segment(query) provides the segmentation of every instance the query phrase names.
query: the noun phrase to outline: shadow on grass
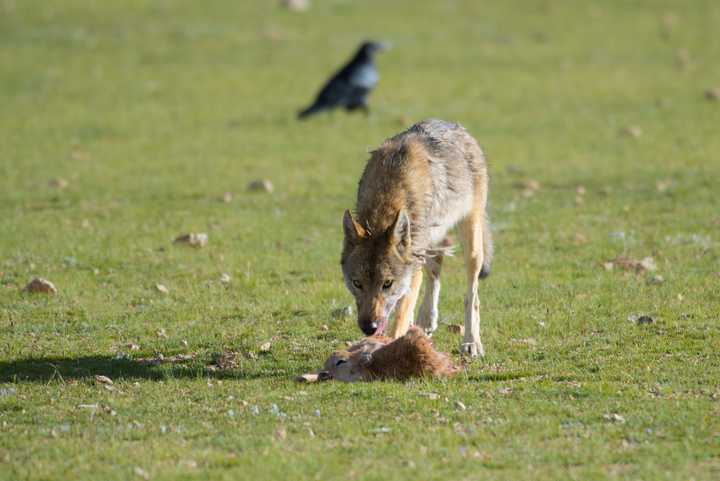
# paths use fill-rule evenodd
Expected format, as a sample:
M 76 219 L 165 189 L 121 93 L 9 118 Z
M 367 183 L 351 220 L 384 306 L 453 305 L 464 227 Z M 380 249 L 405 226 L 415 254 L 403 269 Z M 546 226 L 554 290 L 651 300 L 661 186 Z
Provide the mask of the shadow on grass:
M 97 375 L 107 376 L 115 380 L 161 380 L 177 378 L 205 378 L 250 380 L 289 377 L 284 371 L 272 371 L 259 365 L 250 370 L 235 369 L 210 371 L 196 361 L 184 363 L 170 363 L 154 365 L 146 364 L 129 359 L 98 355 L 74 358 L 48 357 L 33 358 L 5 361 L 0 361 L 0 382 L 48 382 L 54 380 L 63 381 L 93 378 Z
M 514 373 L 490 373 L 469 375 L 467 379 L 471 381 L 489 382 L 513 380 L 533 377 L 538 375 L 536 373 L 528 372 L 516 372 Z

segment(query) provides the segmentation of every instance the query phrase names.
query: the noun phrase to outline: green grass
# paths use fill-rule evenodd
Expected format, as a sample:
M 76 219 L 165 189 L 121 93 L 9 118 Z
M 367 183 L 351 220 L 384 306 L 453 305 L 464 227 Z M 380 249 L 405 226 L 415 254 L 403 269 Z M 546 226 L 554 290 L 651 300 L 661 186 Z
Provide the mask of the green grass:
M 720 85 L 720 5 L 715 1 L 373 1 L 315 0 L 307 13 L 288 12 L 273 1 L 0 1 L 0 359 L 0 479 L 228 479 L 443 479 L 600 479 L 720 479 L 720 103 L 703 98 L 705 89 Z M 482 332 L 487 354 L 454 380 L 399 383 L 297 385 L 293 376 L 319 367 L 330 350 L 361 335 L 352 319 L 334 320 L 329 312 L 352 301 L 340 279 L 341 212 L 352 204 L 367 151 L 415 121 L 429 116 L 463 122 L 488 153 L 491 171 L 491 206 L 497 249 L 493 275 L 482 286 Z M 382 76 L 369 117 L 337 113 L 300 124 L 293 117 L 333 69 L 366 37 L 393 41 L 394 49 L 378 58 Z M 458 324 L 462 320 L 463 263 L 454 258 L 445 263 L 440 322 Z M 657 272 L 637 275 L 602 267 L 618 255 L 655 258 Z M 159 354 L 195 353 L 189 363 L 145 367 L 134 360 Z M 176 234 L 207 231 L 210 245 L 200 251 L 170 244 Z M 22 288 L 34 276 L 47 277 L 59 287 L 55 297 L 24 294 Z M 243 353 L 235 370 L 207 371 L 205 366 L 225 350 Z M 245 192 L 248 181 L 268 177 L 276 187 L 272 195 Z M 459 339 L 442 327 L 435 344 L 456 356 Z M 535 178 L 543 187 L 526 199 L 515 184 Z M 654 324 L 638 326 L 626 319 L 639 313 L 654 316 Z M 114 392 L 95 383 L 95 374 L 113 378 Z M 47 186 L 54 177 L 68 180 L 65 190 Z M 618 133 L 629 126 L 641 127 L 638 138 Z M 587 189 L 582 204 L 575 201 L 578 184 Z M 154 289 L 159 282 L 171 290 L 166 296 Z M 259 346 L 270 339 L 270 353 L 259 353 Z M 219 282 L 221 272 L 232 276 L 229 286 Z M 235 194 L 231 203 L 220 201 L 224 191 Z

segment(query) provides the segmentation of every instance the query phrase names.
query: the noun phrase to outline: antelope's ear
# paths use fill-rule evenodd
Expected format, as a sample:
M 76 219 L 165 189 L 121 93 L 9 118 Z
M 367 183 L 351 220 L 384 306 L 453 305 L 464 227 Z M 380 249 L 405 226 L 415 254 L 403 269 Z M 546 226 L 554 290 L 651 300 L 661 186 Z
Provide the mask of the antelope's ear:
M 343 221 L 343 225 L 345 240 L 347 243 L 354 244 L 361 240 L 366 234 L 365 230 L 352 216 L 349 210 L 346 210 L 344 214 Z
M 373 358 L 373 353 L 368 351 L 363 351 L 360 355 L 358 361 L 361 366 L 367 366 L 372 362 Z
M 410 254 L 411 246 L 410 221 L 408 216 L 404 209 L 398 212 L 396 219 L 388 231 L 391 244 L 396 247 L 401 256 L 406 257 Z

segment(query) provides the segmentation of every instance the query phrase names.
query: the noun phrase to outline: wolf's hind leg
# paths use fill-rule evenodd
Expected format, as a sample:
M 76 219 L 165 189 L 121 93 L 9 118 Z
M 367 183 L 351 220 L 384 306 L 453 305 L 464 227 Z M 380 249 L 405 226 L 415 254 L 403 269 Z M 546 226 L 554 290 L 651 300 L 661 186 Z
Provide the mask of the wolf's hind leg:
M 440 277 L 443 258 L 443 254 L 437 254 L 436 256 L 428 258 L 424 267 L 424 270 L 427 282 L 424 294 L 423 301 L 419 310 L 417 325 L 423 329 L 429 336 L 438 328 L 439 304 L 439 297 L 441 284 Z
M 464 302 L 465 314 L 465 329 L 464 340 L 460 347 L 461 354 L 473 357 L 484 356 L 484 350 L 480 336 L 480 304 L 478 294 L 479 277 L 484 261 L 483 235 L 484 221 L 484 205 L 477 205 L 460 224 L 461 236 L 466 267 L 467 283 L 467 289 Z
M 413 323 L 414 311 L 422 281 L 422 270 L 418 269 L 413 275 L 409 292 L 400 300 L 396 313 L 394 326 L 392 332 L 392 338 L 396 339 L 406 334 L 409 328 Z

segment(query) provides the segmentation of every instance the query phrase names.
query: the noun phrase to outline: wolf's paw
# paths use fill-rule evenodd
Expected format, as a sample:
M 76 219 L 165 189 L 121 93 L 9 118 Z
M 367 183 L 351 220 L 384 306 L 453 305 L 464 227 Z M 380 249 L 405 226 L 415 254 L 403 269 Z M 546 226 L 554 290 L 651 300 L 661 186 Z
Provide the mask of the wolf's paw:
M 484 349 L 482 344 L 478 339 L 477 341 L 467 342 L 463 342 L 460 346 L 459 350 L 461 355 L 466 356 L 473 357 L 485 357 Z
M 429 337 L 431 337 L 433 333 L 437 330 L 438 327 L 437 322 L 433 323 L 424 323 L 420 321 L 417 323 L 417 327 L 418 327 L 423 330 L 424 333 Z
M 416 325 L 422 329 L 426 335 L 431 336 L 437 330 L 438 326 L 438 310 L 431 311 L 427 311 L 421 308 Z
M 436 330 L 437 329 L 432 327 L 428 328 L 421 326 L 417 326 L 421 328 L 426 335 L 428 337 L 432 337 L 433 334 Z

